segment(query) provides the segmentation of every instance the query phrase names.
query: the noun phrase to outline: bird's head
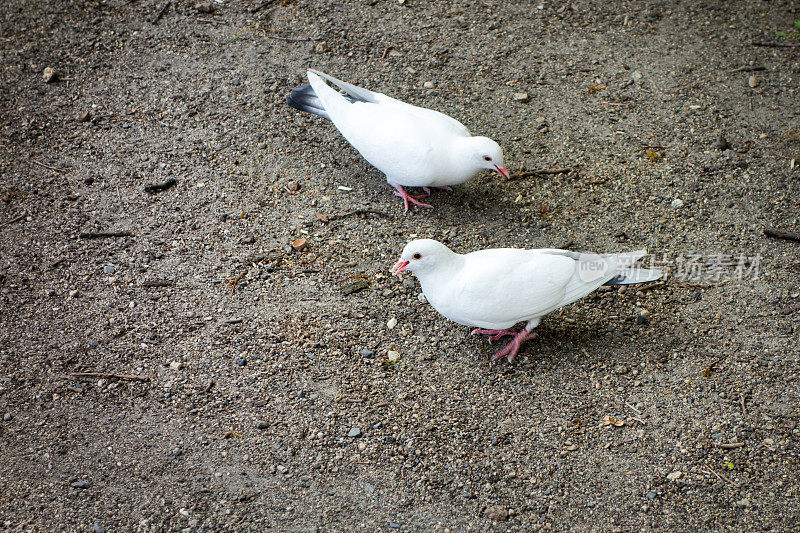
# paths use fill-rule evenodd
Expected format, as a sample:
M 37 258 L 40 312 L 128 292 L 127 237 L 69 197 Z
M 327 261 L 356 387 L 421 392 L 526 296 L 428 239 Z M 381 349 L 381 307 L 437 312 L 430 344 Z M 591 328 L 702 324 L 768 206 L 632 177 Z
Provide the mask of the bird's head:
M 420 239 L 409 242 L 405 247 L 398 262 L 392 267 L 392 273 L 399 276 L 405 269 L 414 272 L 417 276 L 433 270 L 456 254 L 443 244 L 435 240 L 429 239 Z
M 510 177 L 508 171 L 504 165 L 503 150 L 496 142 L 487 137 L 473 137 L 469 138 L 470 156 L 477 167 L 495 170 L 507 179 Z

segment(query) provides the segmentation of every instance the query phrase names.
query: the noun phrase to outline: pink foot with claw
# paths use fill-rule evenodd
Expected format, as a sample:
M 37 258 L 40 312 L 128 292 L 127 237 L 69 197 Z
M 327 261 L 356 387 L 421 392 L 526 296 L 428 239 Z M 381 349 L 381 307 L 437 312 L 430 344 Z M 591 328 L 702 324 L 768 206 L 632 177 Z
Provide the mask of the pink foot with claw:
M 520 332 L 516 333 L 509 329 L 501 330 L 490 330 L 476 329 L 472 331 L 472 335 L 479 334 L 483 334 L 490 335 L 489 342 L 497 340 L 505 336 L 513 336 L 513 339 L 501 350 L 492 356 L 491 360 L 496 361 L 506 356 L 508 363 L 513 361 L 524 341 L 532 339 L 536 337 L 536 333 L 523 328 Z
M 403 199 L 405 210 L 404 212 L 408 212 L 409 208 L 409 202 L 415 205 L 422 207 L 432 208 L 433 206 L 419 201 L 422 195 L 418 196 L 414 196 L 410 195 L 404 190 L 402 186 L 396 184 L 395 189 L 395 195 L 400 197 Z

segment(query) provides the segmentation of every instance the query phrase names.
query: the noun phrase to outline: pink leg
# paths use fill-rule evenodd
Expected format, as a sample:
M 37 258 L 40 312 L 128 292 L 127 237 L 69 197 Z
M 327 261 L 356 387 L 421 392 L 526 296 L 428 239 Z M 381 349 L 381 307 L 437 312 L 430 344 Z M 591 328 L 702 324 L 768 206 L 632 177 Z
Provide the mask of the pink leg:
M 415 205 L 422 207 L 432 208 L 433 206 L 421 202 L 417 200 L 423 196 L 414 196 L 410 195 L 404 190 L 402 186 L 398 185 L 394 187 L 396 188 L 395 195 L 400 197 L 404 200 L 405 211 L 403 212 L 408 212 L 409 208 L 409 202 Z

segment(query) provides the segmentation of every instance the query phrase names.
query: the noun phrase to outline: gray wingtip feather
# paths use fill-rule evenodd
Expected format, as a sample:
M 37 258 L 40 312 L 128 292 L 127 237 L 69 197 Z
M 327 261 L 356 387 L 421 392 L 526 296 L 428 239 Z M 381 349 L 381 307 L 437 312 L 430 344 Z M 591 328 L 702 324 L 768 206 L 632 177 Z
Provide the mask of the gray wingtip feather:
M 286 95 L 287 104 L 293 108 L 320 116 L 327 119 L 331 119 L 311 86 L 307 84 L 296 88 Z
M 644 283 L 658 280 L 663 276 L 663 272 L 657 269 L 650 269 L 635 268 L 624 270 L 603 285 L 609 286 L 635 284 Z

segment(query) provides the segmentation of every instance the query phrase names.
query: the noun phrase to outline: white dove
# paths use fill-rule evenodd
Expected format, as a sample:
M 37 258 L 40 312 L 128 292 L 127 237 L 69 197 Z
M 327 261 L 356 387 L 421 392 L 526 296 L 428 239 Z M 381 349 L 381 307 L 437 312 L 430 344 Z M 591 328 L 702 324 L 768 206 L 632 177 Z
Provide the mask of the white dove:
M 386 175 L 387 182 L 396 189 L 395 194 L 403 199 L 406 213 L 410 202 L 421 207 L 433 207 L 418 200 L 423 196 L 410 196 L 403 187 L 421 187 L 430 195 L 429 187 L 445 188 L 465 182 L 484 169 L 495 170 L 505 177 L 509 177 L 503 158 L 503 151 L 496 142 L 486 137 L 473 137 L 465 126 L 456 120 L 439 112 L 411 105 L 385 95 L 355 86 L 315 70 L 308 70 L 307 74 L 310 84 L 296 88 L 287 95 L 287 102 L 291 107 L 329 119 L 356 150 L 370 163 Z M 331 87 L 327 82 L 331 82 L 345 94 Z
M 535 337 L 533 330 L 540 322 L 542 316 L 581 298 L 603 285 L 631 284 L 653 281 L 661 277 L 661 271 L 633 268 L 633 264 L 646 254 L 645 250 L 627 253 L 597 255 L 554 249 L 525 249 L 503 248 L 482 250 L 462 255 L 454 252 L 440 242 L 429 239 L 409 241 L 392 270 L 398 277 L 403 270 L 412 271 L 419 280 L 424 294 L 430 303 L 440 314 L 457 323 L 478 328 L 471 333 L 489 335 L 490 342 L 505 336 L 513 336 L 510 343 L 492 357 L 493 361 L 505 356 L 509 362 L 513 360 L 524 341 Z M 523 320 L 527 324 L 518 333 L 509 329 Z

